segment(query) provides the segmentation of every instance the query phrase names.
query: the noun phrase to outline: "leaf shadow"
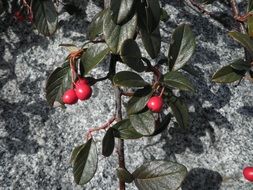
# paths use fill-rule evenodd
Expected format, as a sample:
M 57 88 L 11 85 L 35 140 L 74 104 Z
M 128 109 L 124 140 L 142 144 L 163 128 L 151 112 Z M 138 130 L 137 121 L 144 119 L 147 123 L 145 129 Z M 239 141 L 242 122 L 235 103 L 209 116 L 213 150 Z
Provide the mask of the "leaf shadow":
M 220 128 L 224 128 L 228 130 L 234 130 L 231 124 L 227 119 L 227 118 L 220 114 L 217 110 L 223 107 L 230 102 L 231 94 L 230 89 L 226 86 L 220 86 L 217 92 L 213 93 L 210 89 L 211 86 L 207 85 L 205 81 L 204 74 L 199 69 L 199 78 L 194 80 L 194 84 L 198 84 L 198 90 L 195 94 L 183 93 L 181 96 L 189 107 L 193 108 L 194 111 L 189 111 L 190 117 L 190 127 L 187 129 L 183 129 L 175 125 L 171 127 L 161 135 L 161 140 L 165 140 L 166 143 L 164 144 L 163 148 L 166 153 L 168 157 L 178 154 L 183 153 L 188 147 L 193 153 L 200 154 L 204 152 L 204 145 L 200 138 L 208 135 L 209 141 L 210 146 L 215 146 L 216 139 L 215 135 L 215 131 L 213 125 Z M 206 102 L 208 102 L 208 106 L 205 106 Z
M 194 168 L 192 169 L 191 169 L 183 182 L 181 188 L 183 190 L 220 190 L 222 181 L 222 177 L 218 172 L 210 170 L 203 168 Z
M 246 116 L 253 117 L 253 106 L 243 106 L 237 109 L 238 114 L 239 113 Z

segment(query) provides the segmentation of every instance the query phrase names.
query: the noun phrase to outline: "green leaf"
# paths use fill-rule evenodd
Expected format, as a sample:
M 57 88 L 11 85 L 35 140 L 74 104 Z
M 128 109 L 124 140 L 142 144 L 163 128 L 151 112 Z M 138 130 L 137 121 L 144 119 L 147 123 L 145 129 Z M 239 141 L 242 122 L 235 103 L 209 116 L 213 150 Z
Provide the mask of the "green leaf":
M 33 0 L 32 3 L 33 21 L 33 22 L 40 33 L 41 33 L 47 36 L 54 34 L 57 28 L 58 18 L 58 14 L 56 10 L 52 1 L 53 0 Z
M 106 12 L 106 9 L 105 9 L 101 11 L 97 14 L 95 16 L 92 20 L 91 23 L 88 28 L 87 35 L 88 39 L 92 41 L 93 40 L 99 35 L 103 33 L 103 24 L 104 16 Z
M 114 134 L 114 130 L 116 129 L 113 128 L 109 128 L 106 133 L 103 139 L 102 144 L 102 155 L 106 157 L 109 157 L 113 152 L 115 144 Z
M 253 10 L 253 0 L 248 0 L 248 4 L 247 11 L 249 12 Z
M 162 83 L 167 86 L 170 87 L 174 88 L 178 88 L 180 90 L 185 90 L 194 91 L 194 86 L 193 88 L 192 84 L 184 75 L 179 72 L 175 71 L 171 71 L 164 75 L 164 79 L 163 79 L 164 81 Z
M 80 145 L 76 147 L 75 147 L 72 152 L 71 155 L 70 162 L 73 167 L 74 165 L 74 163 L 78 154 L 83 147 L 85 145 Z
M 148 86 L 143 89 L 140 89 L 135 92 L 133 96 L 128 102 L 126 107 L 128 115 L 133 114 L 139 112 L 145 108 L 148 101 L 152 95 L 154 91 L 151 87 L 152 86 Z
M 252 57 L 253 55 L 253 43 L 249 36 L 247 34 L 243 34 L 239 32 L 233 31 L 235 32 L 229 32 L 229 35 L 236 41 L 246 48 L 249 52 Z
M 130 20 L 125 24 L 121 26 L 122 25 L 116 25 L 112 19 L 111 12 L 112 11 L 108 10 L 107 11 L 105 14 L 105 16 L 103 24 L 103 29 L 105 40 L 108 45 L 113 53 L 118 54 L 124 41 L 128 39 L 132 39 L 134 36 L 136 31 L 137 21 L 136 15 L 133 16 L 131 20 Z
M 97 169 L 98 158 L 97 154 L 97 150 L 95 142 L 94 143 L 93 139 L 90 139 L 86 144 L 82 146 L 82 147 L 79 151 L 75 159 L 73 168 L 74 178 L 75 182 L 79 185 L 83 185 L 89 182 L 93 177 Z
M 189 114 L 188 109 L 184 102 L 180 99 L 177 98 L 176 101 L 171 101 L 169 104 L 169 105 L 172 110 L 174 117 L 175 115 L 176 120 L 180 127 L 185 128 L 187 128 L 189 125 Z
M 171 120 L 171 115 L 170 113 L 168 114 L 164 117 L 162 121 L 159 125 L 160 126 L 157 126 L 154 132 L 151 136 L 154 136 L 159 134 L 165 130 L 168 126 Z
M 144 136 L 147 136 L 152 135 L 155 131 L 155 120 L 153 115 L 151 111 L 147 111 L 145 112 L 134 114 L 129 116 L 130 120 L 130 121 L 132 125 L 136 131 Z
M 148 32 L 148 33 L 152 33 L 158 26 L 160 21 L 161 12 L 160 5 L 158 0 L 144 0 L 142 1 L 138 1 L 137 6 L 138 24 L 139 28 Z
M 114 85 L 118 86 L 131 87 L 144 87 L 148 85 L 150 85 L 145 81 L 136 73 L 128 71 L 122 71 L 120 72 L 119 72 L 114 76 L 113 81 Z
M 229 65 L 234 69 L 240 71 L 248 71 L 251 67 L 250 62 L 248 62 L 242 59 L 238 59 L 236 60 L 232 63 Z
M 115 128 L 117 132 L 114 133 L 114 136 L 121 139 L 137 139 L 142 137 L 142 135 L 137 132 L 133 127 L 131 124 L 130 120 L 128 119 L 124 119 L 126 120 L 123 120 L 117 123 L 113 126 L 114 130 Z
M 251 37 L 253 37 L 253 16 L 250 16 L 247 20 L 248 31 L 248 35 Z
M 120 181 L 124 181 L 125 183 L 129 183 L 133 182 L 134 178 L 132 174 L 130 172 L 123 168 L 117 168 L 117 175 L 120 180 Z
M 112 11 L 112 17 L 115 23 L 120 25 L 124 23 L 125 22 L 129 21 L 131 18 L 132 13 L 133 13 L 132 9 L 134 8 L 134 0 L 111 0 L 111 4 L 110 7 Z
M 248 29 L 248 33 L 250 37 L 253 37 L 253 16 L 249 16 L 251 17 L 248 17 L 247 22 Z M 248 0 L 248 5 L 247 12 L 252 12 L 253 10 L 253 0 Z
M 183 70 L 192 75 L 193 76 L 200 78 L 201 73 L 197 70 L 195 69 L 190 65 L 185 65 L 182 67 L 182 71 Z
M 62 97 L 66 90 L 70 89 L 72 86 L 71 70 L 69 66 L 69 62 L 65 62 L 62 67 L 57 67 L 49 77 L 46 84 L 46 98 L 49 104 L 49 105 L 54 106 L 57 104 L 64 104 L 62 101 Z
M 137 43 L 132 39 L 129 39 L 123 42 L 120 53 L 121 58 L 125 64 L 127 64 L 129 67 L 138 72 L 143 72 L 145 69 L 144 65 L 141 59 L 141 52 Z
M 142 165 L 141 167 L 137 168 L 133 174 L 135 184 L 139 190 L 177 190 L 181 185 L 187 174 L 187 170 L 185 166 L 182 165 L 175 162 L 167 161 L 163 161 L 157 160 L 159 161 L 154 161 L 148 162 Z
M 190 27 L 186 24 L 182 24 L 176 28 L 172 35 L 172 43 L 170 44 L 168 56 L 170 70 L 176 71 L 183 67 L 189 60 L 194 52 L 196 44 L 195 42 L 195 38 L 192 32 Z
M 0 0 L 0 15 L 5 11 L 5 7 L 2 0 Z
M 150 57 L 153 59 L 157 57 L 160 51 L 161 46 L 161 42 L 160 27 L 158 26 L 154 31 L 150 33 L 146 31 L 141 29 L 140 31 L 141 35 L 141 38 L 144 46 Z
M 245 71 L 242 71 L 234 69 L 231 65 L 226 65 L 228 66 L 225 66 L 220 69 L 215 73 L 214 74 L 212 77 L 212 81 L 213 81 L 217 83 L 231 83 L 239 80 L 245 75 Z
M 87 51 L 83 53 L 81 59 L 81 63 L 84 69 L 84 74 L 86 75 L 97 65 L 102 62 L 109 52 L 110 50 L 107 45 L 108 44 L 102 43 L 97 43 L 95 44 L 94 44 L 86 50 Z

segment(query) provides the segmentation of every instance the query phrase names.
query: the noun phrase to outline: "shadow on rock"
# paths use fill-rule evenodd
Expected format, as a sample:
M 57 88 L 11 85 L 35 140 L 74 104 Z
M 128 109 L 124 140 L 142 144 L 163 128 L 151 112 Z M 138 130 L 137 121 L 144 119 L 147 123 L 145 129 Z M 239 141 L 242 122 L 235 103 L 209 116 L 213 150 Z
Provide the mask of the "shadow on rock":
M 204 73 L 199 70 L 198 72 L 199 78 L 195 79 L 194 84 L 196 84 L 197 92 L 193 94 L 188 93 L 184 93 L 180 96 L 186 103 L 188 106 L 192 107 L 194 111 L 189 111 L 190 119 L 190 127 L 187 129 L 182 129 L 176 125 L 163 133 L 161 137 L 166 142 L 163 147 L 168 157 L 173 156 L 175 153 L 178 154 L 182 153 L 188 148 L 193 152 L 197 154 L 203 153 L 204 147 L 201 137 L 208 135 L 210 140 L 209 139 L 210 145 L 215 145 L 215 131 L 212 125 L 213 122 L 217 127 L 221 128 L 225 128 L 229 130 L 233 130 L 231 123 L 221 114 L 218 110 L 226 105 L 230 101 L 231 97 L 231 92 L 227 86 L 220 86 L 217 92 L 213 93 L 210 89 L 211 87 L 206 82 L 204 77 Z M 208 101 L 208 106 L 204 105 Z
M 181 189 L 184 190 L 220 190 L 221 185 L 222 181 L 222 177 L 218 172 L 202 168 L 195 168 L 191 170 L 190 170 L 183 183 L 182 184 Z
M 246 116 L 253 117 L 253 106 L 243 106 L 237 109 L 238 114 L 239 113 Z

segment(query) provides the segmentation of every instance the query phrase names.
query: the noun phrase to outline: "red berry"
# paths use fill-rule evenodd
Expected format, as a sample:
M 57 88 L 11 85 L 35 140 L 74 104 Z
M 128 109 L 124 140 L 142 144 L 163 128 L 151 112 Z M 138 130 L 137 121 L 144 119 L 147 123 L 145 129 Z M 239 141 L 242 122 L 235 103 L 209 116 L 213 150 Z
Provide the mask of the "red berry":
M 14 15 L 16 16 L 14 17 L 18 20 L 16 21 L 23 22 L 25 18 L 24 17 L 21 13 L 20 11 L 16 11 Z
M 76 94 L 74 89 L 70 89 L 68 90 L 64 93 L 64 94 L 62 98 L 62 101 L 66 104 L 71 104 L 69 105 L 75 104 L 78 100 L 78 98 Z
M 33 16 L 31 15 L 28 16 L 28 21 L 32 23 L 33 21 Z
M 76 83 L 76 86 L 75 91 L 78 98 L 78 99 L 82 100 L 86 100 L 90 98 L 92 94 L 92 88 L 87 84 L 80 83 Z
M 76 83 L 77 86 L 81 84 L 87 84 L 88 85 L 89 84 L 88 80 L 84 78 L 82 78 L 78 79 L 78 81 Z
M 158 96 L 154 96 L 150 98 L 147 104 L 148 107 L 151 111 L 156 112 L 161 112 L 163 105 L 163 101 L 162 97 Z
M 245 169 L 244 167 L 243 174 L 246 180 L 247 179 L 249 181 L 253 182 L 253 167 L 246 167 Z

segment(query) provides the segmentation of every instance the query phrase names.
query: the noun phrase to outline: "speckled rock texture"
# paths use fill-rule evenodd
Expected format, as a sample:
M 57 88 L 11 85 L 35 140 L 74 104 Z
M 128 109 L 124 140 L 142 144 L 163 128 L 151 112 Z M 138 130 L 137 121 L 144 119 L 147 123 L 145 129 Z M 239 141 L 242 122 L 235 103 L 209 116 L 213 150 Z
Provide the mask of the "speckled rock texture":
M 90 183 L 83 187 L 75 185 L 72 174 L 72 169 L 69 163 L 70 154 L 73 147 L 82 143 L 84 135 L 88 128 L 98 126 L 105 122 L 113 115 L 114 107 L 114 92 L 109 82 L 99 83 L 93 87 L 94 94 L 90 101 L 67 107 L 67 109 L 54 109 L 49 107 L 46 102 L 44 89 L 46 80 L 51 71 L 62 63 L 68 52 L 58 45 L 62 43 L 73 43 L 80 45 L 85 41 L 87 27 L 92 18 L 101 8 L 93 2 L 74 1 L 81 9 L 80 15 L 72 15 L 60 10 L 59 31 L 51 38 L 40 36 L 28 23 L 16 23 L 12 17 L 1 17 L 0 36 L 0 190 L 15 189 L 47 190 L 64 189 L 117 190 L 117 179 L 115 173 L 117 162 L 117 156 L 115 152 L 109 159 L 99 156 L 99 165 L 97 173 Z M 184 132 L 171 125 L 169 129 L 162 134 L 154 138 L 145 138 L 135 141 L 129 141 L 125 142 L 126 164 L 131 172 L 144 162 L 149 160 L 158 159 L 175 160 L 185 165 L 188 169 L 189 173 L 181 188 L 183 190 L 253 190 L 253 184 L 245 181 L 242 176 L 242 169 L 248 165 L 253 165 L 253 86 L 250 82 L 244 81 L 238 86 L 233 85 L 220 85 L 212 83 L 210 79 L 212 74 L 220 67 L 243 55 L 243 49 L 228 36 L 227 32 L 236 27 L 229 18 L 221 22 L 200 14 L 185 5 L 180 1 L 163 0 L 162 5 L 171 17 L 167 22 L 163 23 L 161 31 L 163 43 L 162 52 L 167 53 L 167 47 L 172 31 L 178 24 L 186 22 L 191 24 L 197 40 L 196 52 L 190 62 L 199 72 L 199 78 L 189 76 L 196 89 L 196 94 L 182 94 L 190 108 L 191 126 L 189 132 Z M 228 7 L 221 3 L 214 3 L 214 5 L 205 7 L 210 11 L 230 14 Z M 99 65 L 92 75 L 102 77 L 107 69 L 106 63 Z M 101 152 L 101 142 L 104 132 L 100 132 L 94 137 L 98 143 L 98 151 Z M 126 189 L 133 190 L 137 188 L 131 183 Z M 241 2 L 240 7 L 245 6 Z

